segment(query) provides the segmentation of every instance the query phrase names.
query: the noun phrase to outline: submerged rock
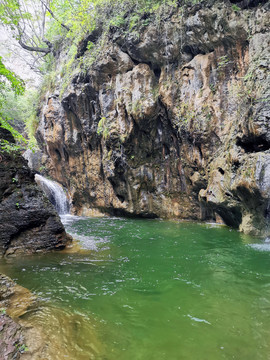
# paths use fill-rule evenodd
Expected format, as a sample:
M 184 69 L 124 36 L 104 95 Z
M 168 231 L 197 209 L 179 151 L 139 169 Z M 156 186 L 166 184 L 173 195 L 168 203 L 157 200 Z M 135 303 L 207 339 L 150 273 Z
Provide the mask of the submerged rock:
M 2 314 L 0 317 L 0 359 L 4 360 L 19 359 L 21 353 L 20 348 L 22 352 L 24 348 L 25 350 L 24 339 L 22 333 L 22 328 L 19 324 L 12 320 L 9 316 Z
M 82 349 L 87 349 L 87 353 L 83 353 L 86 358 L 97 358 L 101 352 L 103 347 L 97 337 L 95 327 L 89 319 L 89 317 L 85 318 L 80 314 L 75 314 L 60 308 L 53 307 L 40 299 L 36 298 L 30 291 L 18 285 L 7 276 L 0 274 L 0 360 L 24 359 L 28 360 L 38 360 L 42 359 L 51 360 L 76 359 Z M 68 339 L 71 337 L 77 337 L 77 346 L 71 348 Z
M 19 285 L 18 285 L 5 275 L 0 274 L 0 305 L 2 309 L 5 309 L 5 313 L 13 318 L 18 318 L 26 313 L 27 309 L 33 304 L 36 298 L 29 290 Z
M 269 100 L 270 89 L 269 68 L 269 1 L 241 1 L 238 9 L 229 1 L 207 1 L 193 6 L 172 8 L 159 20 L 153 17 L 148 19 L 148 25 L 141 26 L 139 21 L 136 34 L 121 28 L 113 28 L 108 36 L 109 40 L 100 55 L 86 73 L 76 74 L 64 92 L 59 81 L 55 83 L 55 91 L 47 94 L 42 111 L 37 136 L 42 152 L 47 155 L 46 166 L 52 177 L 65 185 L 71 195 L 74 209 L 79 213 L 87 214 L 92 208 L 113 214 L 152 217 L 160 217 L 207 220 L 216 218 L 247 233 L 262 235 L 267 227 L 270 198 L 268 186 L 268 165 L 270 153 Z M 86 64 L 89 54 L 85 48 L 78 48 L 78 54 Z
M 32 304 L 34 297 L 28 290 L 17 285 L 9 278 L 7 276 L 0 274 L 0 359 L 3 360 L 20 359 L 22 354 L 28 349 L 25 343 L 25 329 L 18 322 L 18 317 L 26 312 L 27 308 Z
M 18 153 L 9 153 L 1 151 L 0 154 L 0 255 L 25 254 L 48 251 L 55 249 L 63 249 L 72 238 L 66 233 L 59 217 L 53 206 L 35 183 L 33 174 L 30 170 L 25 159 Z M 0 128 L 0 136 L 6 138 L 10 135 L 5 130 Z

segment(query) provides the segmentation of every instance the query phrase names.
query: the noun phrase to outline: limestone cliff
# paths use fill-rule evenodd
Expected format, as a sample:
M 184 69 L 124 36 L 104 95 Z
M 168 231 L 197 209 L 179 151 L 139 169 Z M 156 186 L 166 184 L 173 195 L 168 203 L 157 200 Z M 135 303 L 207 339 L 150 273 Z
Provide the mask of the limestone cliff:
M 64 248 L 71 238 L 65 231 L 60 219 L 53 206 L 38 187 L 34 180 L 34 176 L 28 167 L 25 159 L 18 153 L 10 153 L 0 151 L 0 255 L 10 255 L 15 253 L 26 254 Z M 10 141 L 14 141 L 9 133 L 0 127 L 0 137 Z
M 142 15 L 136 32 L 127 32 L 125 28 L 111 26 L 107 43 L 93 64 L 73 77 L 64 93 L 60 97 L 61 78 L 56 81 L 55 90 L 47 93 L 42 111 L 37 137 L 43 152 L 47 155 L 46 166 L 51 176 L 68 188 L 72 199 L 74 212 L 88 214 L 92 209 L 115 214 L 202 220 L 221 218 L 226 224 L 240 229 L 247 233 L 260 234 L 265 231 L 270 211 L 270 194 L 269 61 L 270 38 L 269 31 L 269 1 L 205 1 L 193 6 L 170 8 L 158 19 L 148 14 Z M 98 43 L 98 30 L 79 45 L 77 56 L 86 65 L 90 55 L 86 45 L 89 40 Z

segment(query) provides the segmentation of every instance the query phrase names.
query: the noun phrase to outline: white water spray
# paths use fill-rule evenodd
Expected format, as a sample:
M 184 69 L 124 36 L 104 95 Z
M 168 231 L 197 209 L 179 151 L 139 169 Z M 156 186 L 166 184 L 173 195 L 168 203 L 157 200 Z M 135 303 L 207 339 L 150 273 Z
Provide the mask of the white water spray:
M 35 176 L 35 180 L 40 187 L 47 196 L 52 204 L 54 205 L 56 209 L 59 214 L 65 214 L 69 213 L 69 203 L 66 195 L 61 185 L 54 181 L 47 179 L 44 177 L 40 175 L 36 174 Z

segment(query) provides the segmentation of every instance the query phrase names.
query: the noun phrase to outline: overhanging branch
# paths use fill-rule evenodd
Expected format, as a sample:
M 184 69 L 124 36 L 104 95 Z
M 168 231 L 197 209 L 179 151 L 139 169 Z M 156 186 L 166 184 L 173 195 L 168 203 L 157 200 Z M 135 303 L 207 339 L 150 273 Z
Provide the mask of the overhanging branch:
M 34 52 L 38 52 L 42 53 L 47 54 L 51 52 L 52 52 L 52 47 L 45 48 L 35 47 L 29 46 L 23 43 L 21 39 L 18 41 L 21 47 L 26 50 Z

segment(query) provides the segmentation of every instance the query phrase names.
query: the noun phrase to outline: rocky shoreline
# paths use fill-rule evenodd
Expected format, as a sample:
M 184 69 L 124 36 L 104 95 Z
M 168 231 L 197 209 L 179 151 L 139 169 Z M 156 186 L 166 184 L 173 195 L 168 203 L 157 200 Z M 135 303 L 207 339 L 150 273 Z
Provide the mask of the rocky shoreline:
M 9 152 L 0 150 L 0 255 L 5 257 L 30 254 L 64 249 L 72 240 L 71 236 L 67 234 L 55 209 L 34 181 L 34 175 L 29 168 L 26 161 L 19 152 Z M 6 360 L 13 359 L 32 359 L 42 351 L 42 329 L 33 328 L 28 322 L 22 323 L 20 317 L 27 313 L 28 309 L 35 303 L 36 298 L 30 291 L 16 284 L 6 276 L 0 273 L 0 359 Z M 0 127 L 0 137 L 13 144 L 14 140 L 9 132 Z M 31 352 L 27 346 L 27 342 L 31 342 Z

